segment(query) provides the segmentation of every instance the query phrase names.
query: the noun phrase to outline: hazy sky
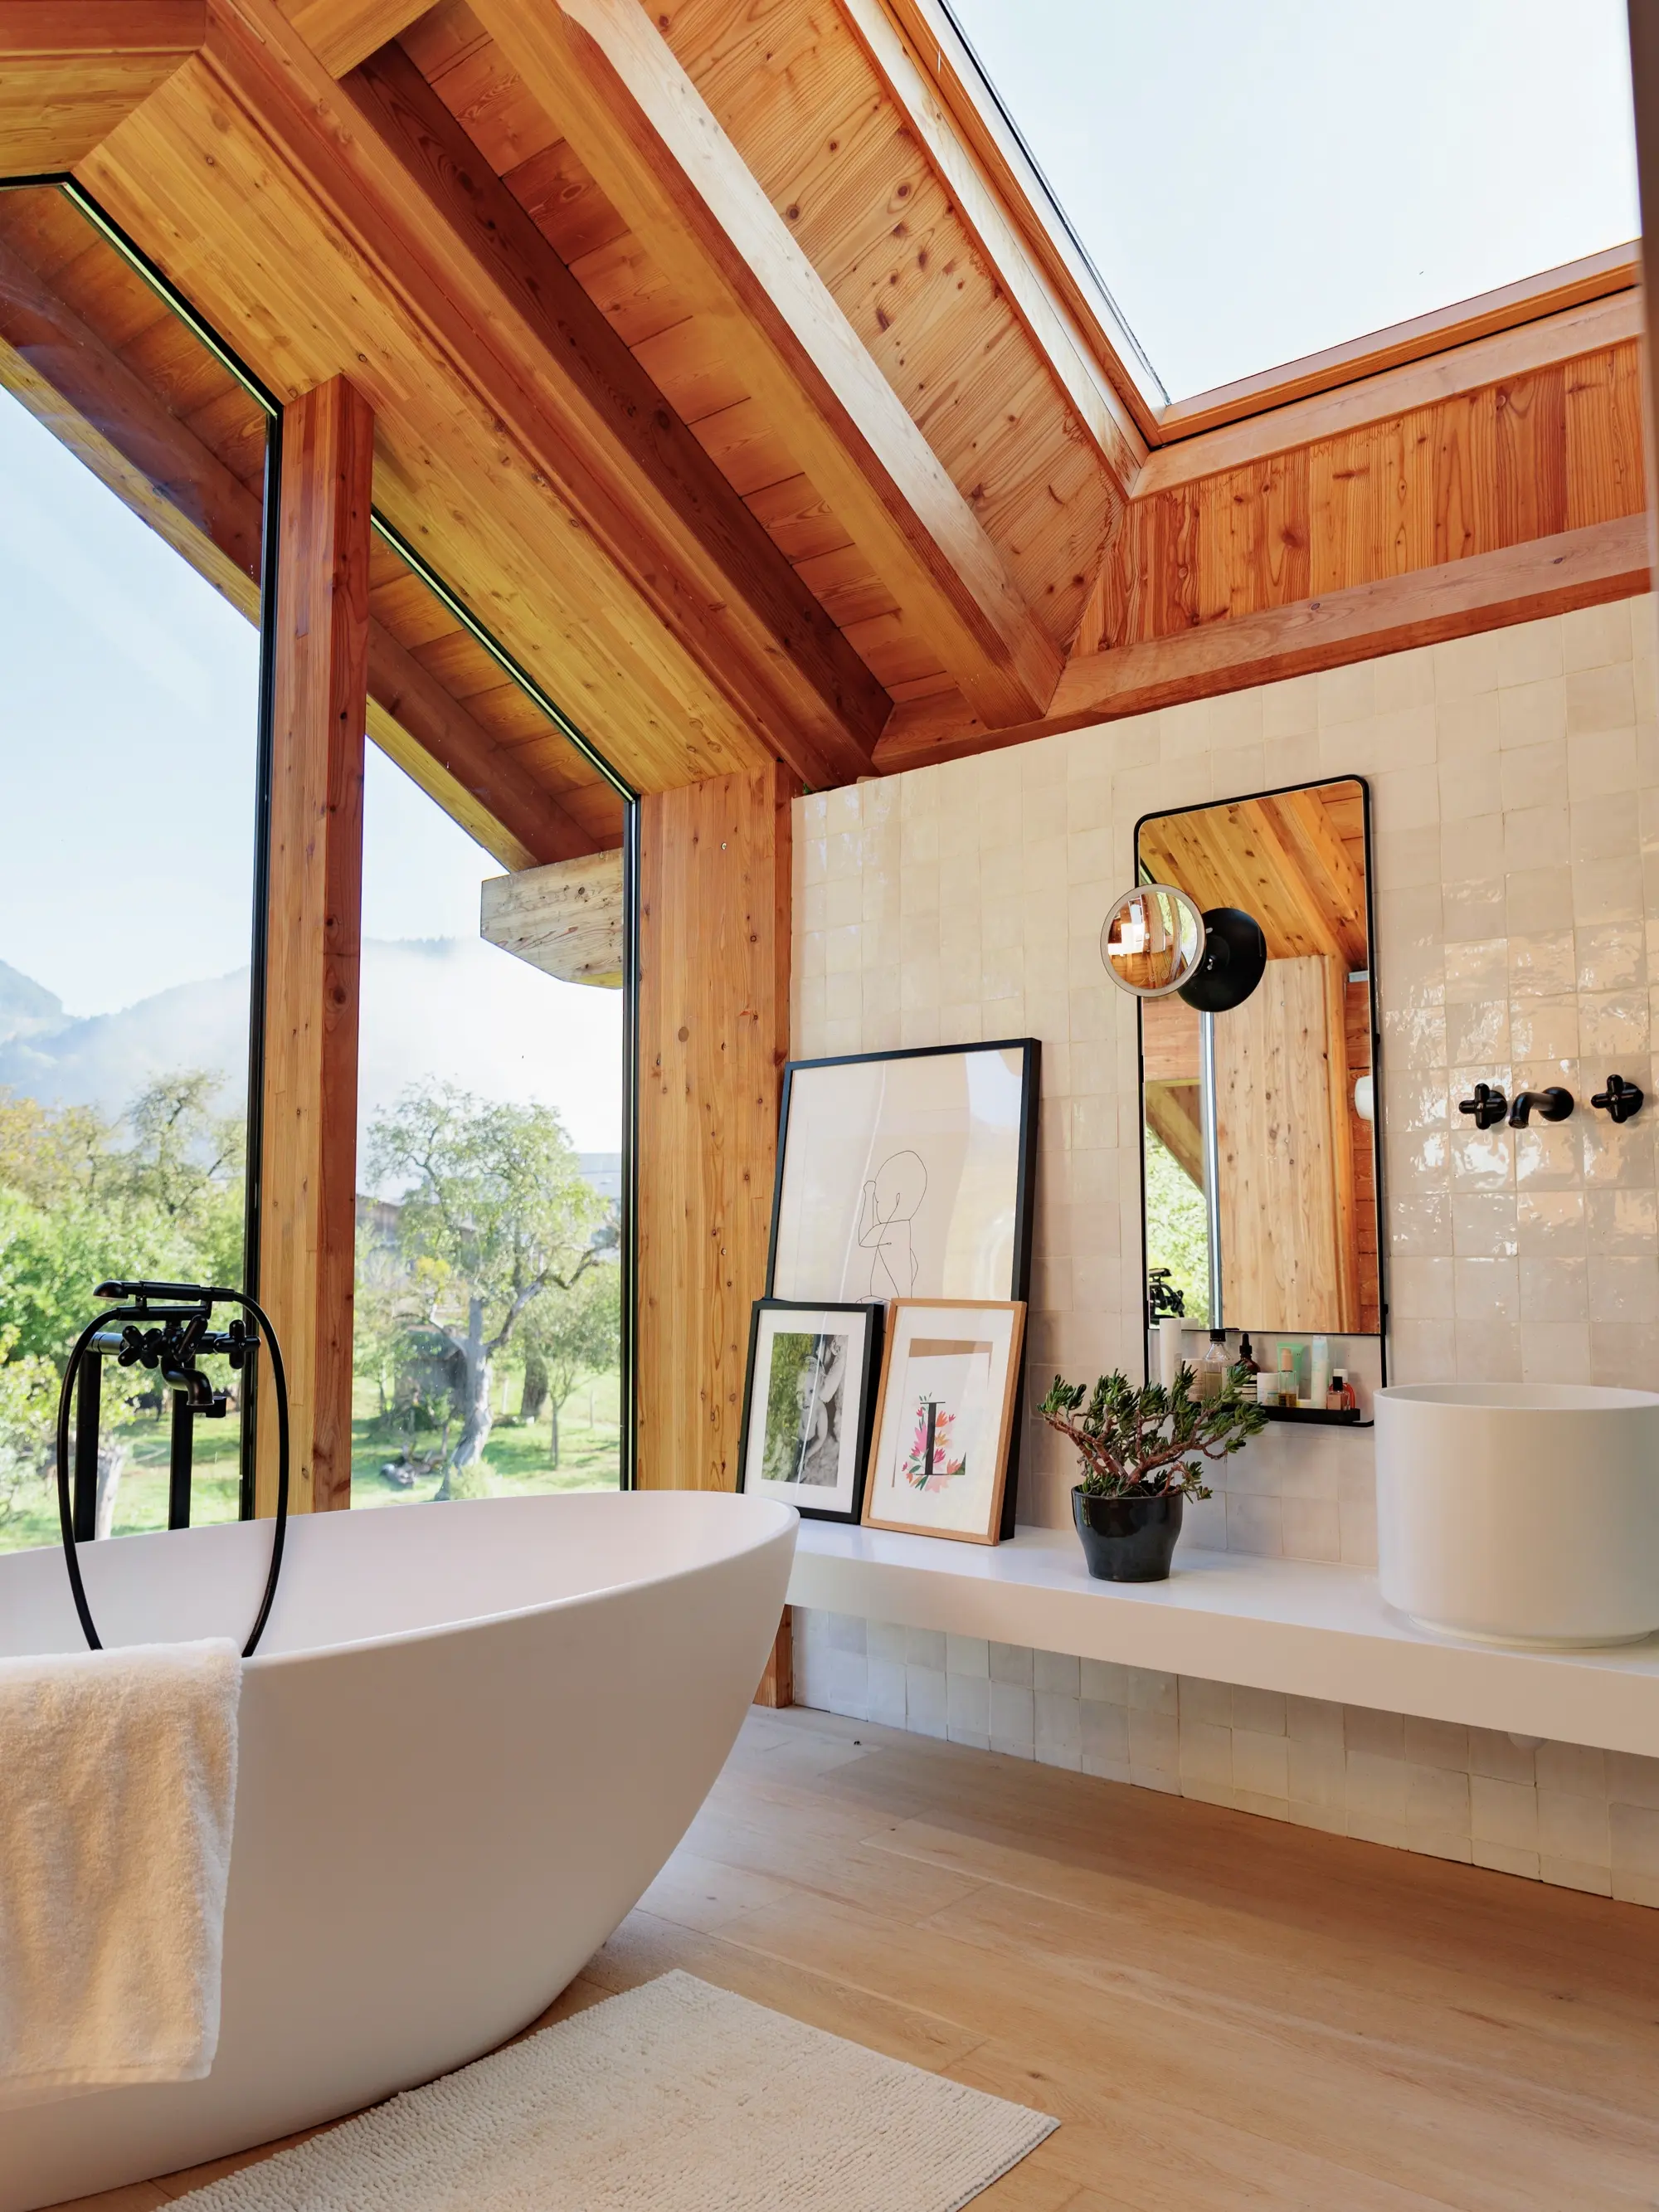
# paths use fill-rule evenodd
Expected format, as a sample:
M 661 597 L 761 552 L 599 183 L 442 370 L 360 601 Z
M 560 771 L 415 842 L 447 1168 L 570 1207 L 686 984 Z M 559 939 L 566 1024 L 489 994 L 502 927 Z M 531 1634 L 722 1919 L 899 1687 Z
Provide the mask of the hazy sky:
M 252 801 L 258 655 L 257 632 L 12 399 L 0 397 L 0 958 L 56 993 L 74 1017 L 113 1012 L 170 988 L 246 968 L 251 929 Z M 408 963 L 379 963 L 384 1003 L 365 992 L 364 1065 L 404 1080 L 428 1073 L 503 1095 L 557 1103 L 579 1148 L 612 1151 L 620 1144 L 621 994 L 559 984 L 503 953 L 472 970 L 468 1009 L 500 1036 L 422 1006 Z M 363 933 L 370 939 L 477 939 L 480 881 L 501 867 L 371 744 L 366 782 Z
M 1107 283 L 1172 396 L 1185 396 L 1634 237 L 1638 231 L 1624 0 L 949 0 Z

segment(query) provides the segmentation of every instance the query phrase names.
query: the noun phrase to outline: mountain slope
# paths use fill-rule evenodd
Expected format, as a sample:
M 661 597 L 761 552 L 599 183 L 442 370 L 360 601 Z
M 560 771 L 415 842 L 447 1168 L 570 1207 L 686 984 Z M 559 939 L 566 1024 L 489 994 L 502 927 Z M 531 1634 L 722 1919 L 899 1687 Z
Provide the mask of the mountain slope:
M 363 950 L 359 1086 L 360 1128 L 391 1108 L 406 1085 L 441 1079 L 485 1097 L 554 1105 L 580 1149 L 614 1153 L 620 1142 L 622 994 L 560 983 L 476 939 L 366 941 Z M 226 1109 L 242 1102 L 246 1081 L 248 975 L 246 969 L 161 992 L 114 1014 L 80 1018 L 65 1016 L 54 994 L 0 963 L 0 1085 L 51 1103 L 92 1104 L 112 1119 L 147 1084 L 167 1071 L 203 1068 L 219 1075 Z

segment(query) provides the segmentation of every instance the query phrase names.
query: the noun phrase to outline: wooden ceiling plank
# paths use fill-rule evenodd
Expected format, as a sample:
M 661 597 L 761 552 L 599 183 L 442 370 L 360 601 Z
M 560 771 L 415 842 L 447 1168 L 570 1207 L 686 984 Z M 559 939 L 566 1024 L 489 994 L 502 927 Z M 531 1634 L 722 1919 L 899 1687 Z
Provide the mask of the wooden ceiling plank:
M 547 350 L 561 362 L 573 396 L 568 416 L 592 464 L 634 485 L 640 501 L 664 510 L 668 543 L 708 602 L 708 629 L 698 642 L 711 658 L 727 649 L 726 680 L 738 690 L 752 666 L 763 672 L 742 703 L 775 735 L 777 752 L 812 782 L 830 782 L 867 771 L 870 751 L 890 708 L 885 695 L 651 378 L 647 367 L 631 354 L 407 58 L 391 49 L 367 63 L 350 81 L 459 233 L 467 233 Z
M 1060 656 L 1025 604 L 981 526 L 637 0 L 481 0 L 475 11 L 635 234 L 715 321 L 750 386 L 795 445 L 800 463 L 936 647 L 980 713 L 995 722 L 1041 709 L 1057 682 Z
M 0 0 L 0 174 L 27 175 L 68 168 L 84 156 L 200 47 L 206 33 L 206 0 Z
M 1069 664 L 1048 715 L 1018 728 L 992 730 L 960 719 L 948 700 L 898 706 L 876 750 L 876 767 L 884 774 L 993 749 L 1643 592 L 1650 588 L 1646 516 L 1638 513 L 1436 568 L 1424 568 L 1250 617 L 1217 622 L 1145 643 L 1080 657 Z
M 332 76 L 341 78 L 383 45 L 394 39 L 425 12 L 430 0 L 278 0 L 294 26 Z

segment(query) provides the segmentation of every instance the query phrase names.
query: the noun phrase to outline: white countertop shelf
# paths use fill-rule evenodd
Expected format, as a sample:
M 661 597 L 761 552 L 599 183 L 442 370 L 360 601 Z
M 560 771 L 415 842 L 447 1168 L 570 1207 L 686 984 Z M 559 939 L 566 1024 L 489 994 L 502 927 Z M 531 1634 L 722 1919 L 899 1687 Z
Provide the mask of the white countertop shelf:
M 1569 1653 L 1540 1653 L 1457 1643 L 1419 1631 L 1382 1602 L 1374 1575 L 1359 1569 L 1179 1547 L 1169 1582 L 1135 1585 L 1091 1581 L 1073 1532 L 1022 1528 L 1010 1543 L 989 1547 L 803 1520 L 788 1593 L 791 1603 L 899 1624 L 1610 1749 L 1659 1755 L 1659 1638 L 1637 1646 Z

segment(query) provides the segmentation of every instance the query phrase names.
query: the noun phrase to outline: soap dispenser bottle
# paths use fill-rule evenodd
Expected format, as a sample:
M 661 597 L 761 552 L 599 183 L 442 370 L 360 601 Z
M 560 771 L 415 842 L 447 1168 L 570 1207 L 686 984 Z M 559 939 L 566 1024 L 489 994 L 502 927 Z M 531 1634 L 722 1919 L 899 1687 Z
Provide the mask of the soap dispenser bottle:
M 1207 1346 L 1200 1361 L 1197 1373 L 1195 1395 L 1201 1402 L 1212 1402 L 1222 1395 L 1225 1389 L 1230 1370 L 1224 1329 L 1211 1329 Z

